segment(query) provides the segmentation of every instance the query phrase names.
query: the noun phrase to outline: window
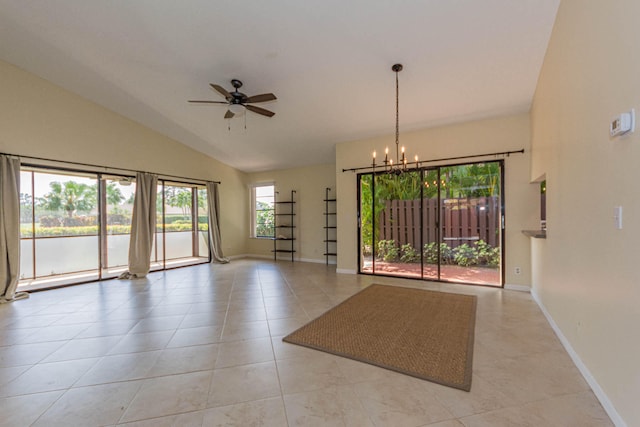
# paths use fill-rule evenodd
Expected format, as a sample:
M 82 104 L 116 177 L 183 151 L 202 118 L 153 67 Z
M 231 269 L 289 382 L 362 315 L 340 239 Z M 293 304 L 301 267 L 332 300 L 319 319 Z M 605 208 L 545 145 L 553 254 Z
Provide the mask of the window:
M 261 184 L 252 186 L 251 203 L 252 209 L 251 216 L 252 220 L 251 229 L 251 237 L 256 238 L 271 238 L 275 236 L 274 221 L 274 198 L 275 188 L 273 184 Z

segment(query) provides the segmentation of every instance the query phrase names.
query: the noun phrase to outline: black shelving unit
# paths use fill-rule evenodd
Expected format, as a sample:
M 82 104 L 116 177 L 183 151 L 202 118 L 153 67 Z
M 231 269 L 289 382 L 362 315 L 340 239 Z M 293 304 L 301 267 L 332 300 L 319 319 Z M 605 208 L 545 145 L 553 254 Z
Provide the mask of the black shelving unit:
M 328 266 L 330 257 L 337 257 L 337 226 L 336 215 L 337 199 L 330 197 L 331 188 L 327 187 L 325 191 L 325 213 L 324 211 L 325 219 L 325 227 L 324 225 L 325 233 L 325 251 L 324 255 L 326 259 L 326 263 Z
M 274 254 L 274 260 L 277 260 L 278 253 L 290 253 L 292 262 L 294 261 L 295 247 L 295 226 L 294 222 L 295 214 L 294 205 L 295 207 L 294 195 L 296 191 L 292 189 L 289 201 L 277 201 L 279 192 L 275 192 L 275 235 L 273 239 L 274 243 L 274 247 L 272 251 Z

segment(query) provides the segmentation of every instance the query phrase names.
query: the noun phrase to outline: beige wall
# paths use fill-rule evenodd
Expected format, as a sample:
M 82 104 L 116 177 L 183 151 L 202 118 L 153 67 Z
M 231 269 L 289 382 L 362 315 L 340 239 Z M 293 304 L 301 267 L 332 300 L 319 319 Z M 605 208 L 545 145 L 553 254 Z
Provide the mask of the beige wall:
M 87 163 L 209 180 L 221 180 L 220 193 L 222 210 L 221 227 L 225 255 L 246 254 L 248 214 L 248 205 L 246 196 L 246 175 L 234 169 L 119 115 L 82 98 L 5 62 L 0 61 L 0 152 Z
M 529 239 L 522 234 L 520 230 L 536 228 L 539 224 L 539 204 L 536 186 L 529 183 L 530 170 L 529 150 L 530 130 L 528 113 L 502 118 L 478 121 L 411 132 L 401 132 L 400 139 L 412 159 L 415 153 L 422 159 L 432 159 L 525 149 L 525 154 L 515 154 L 505 159 L 506 265 L 506 285 L 529 286 L 531 276 Z M 336 171 L 338 206 L 338 228 L 340 237 L 338 245 L 338 271 L 357 272 L 357 225 L 356 221 L 357 201 L 357 174 L 350 172 L 342 173 L 342 169 L 365 166 L 371 161 L 371 153 L 375 150 L 379 153 L 384 153 L 384 148 L 389 145 L 390 151 L 395 150 L 395 144 L 392 136 L 339 144 L 336 150 Z M 523 270 L 520 275 L 513 274 L 516 266 Z M 478 160 L 491 160 L 496 158 L 491 156 Z
M 627 425 L 640 425 L 640 367 L 640 342 L 638 330 L 640 323 L 640 271 L 638 267 L 640 235 L 640 202 L 638 187 L 640 180 L 640 131 L 613 140 L 608 133 L 609 122 L 615 115 L 633 108 L 640 111 L 640 57 L 637 44 L 640 25 L 640 3 L 636 0 L 562 0 L 539 81 L 532 110 L 532 178 L 546 173 L 548 239 L 532 243 L 532 253 L 534 269 L 533 290 L 584 365 L 602 389 L 610 403 Z M 614 206 L 623 206 L 623 230 L 615 229 L 613 217 Z
M 290 200 L 290 190 L 296 190 L 295 199 L 295 223 L 296 227 L 295 258 L 306 261 L 319 262 L 325 262 L 325 242 L 325 218 L 324 214 L 325 208 L 325 190 L 328 186 L 335 194 L 335 166 L 331 164 L 249 174 L 249 184 L 274 182 L 279 200 Z M 273 242 L 265 239 L 249 239 L 249 254 L 272 257 Z M 291 259 L 287 254 L 281 254 L 281 259 Z M 330 262 L 335 263 L 335 257 L 330 259 Z

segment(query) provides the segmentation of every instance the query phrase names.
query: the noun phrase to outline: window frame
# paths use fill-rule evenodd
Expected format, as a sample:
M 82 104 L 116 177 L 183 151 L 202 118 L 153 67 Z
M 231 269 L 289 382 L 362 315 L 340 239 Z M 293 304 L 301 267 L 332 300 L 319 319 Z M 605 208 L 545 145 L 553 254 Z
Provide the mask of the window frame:
M 272 209 L 263 209 L 259 211 L 272 211 L 275 215 L 275 195 L 276 191 L 275 186 L 275 182 L 263 182 L 251 184 L 250 189 L 250 238 L 261 239 L 272 239 L 275 235 L 275 229 L 273 235 L 257 235 L 258 225 L 257 221 L 258 217 L 258 210 L 256 207 L 258 200 L 257 191 L 259 188 L 272 187 Z

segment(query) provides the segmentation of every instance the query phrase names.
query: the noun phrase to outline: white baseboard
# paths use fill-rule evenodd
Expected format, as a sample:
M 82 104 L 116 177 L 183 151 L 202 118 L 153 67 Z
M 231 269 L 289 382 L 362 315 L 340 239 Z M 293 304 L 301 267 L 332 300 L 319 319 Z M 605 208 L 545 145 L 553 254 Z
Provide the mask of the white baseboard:
M 253 254 L 244 254 L 230 257 L 230 259 L 249 258 L 255 258 L 273 260 L 273 255 Z M 326 259 L 320 259 L 298 258 L 294 257 L 294 262 L 305 262 L 321 264 L 326 264 Z M 277 255 L 277 260 L 287 261 L 291 261 L 291 255 Z M 328 265 L 335 265 L 337 264 L 335 260 L 330 260 Z
M 525 285 L 505 284 L 504 287 L 505 290 L 510 290 L 524 292 L 530 293 L 531 289 L 530 287 Z
M 229 256 L 228 258 L 232 259 L 230 260 L 237 259 L 255 258 L 266 259 L 273 259 L 273 256 L 262 255 L 252 254 L 238 254 L 240 255 Z
M 355 274 L 357 273 L 356 270 L 350 269 L 336 269 L 336 272 L 340 274 Z
M 301 258 L 297 261 L 304 262 L 315 263 L 322 264 L 326 264 L 326 259 L 315 259 Z M 329 260 L 329 265 L 335 265 L 337 264 L 335 260 Z
M 532 287 L 531 294 L 534 300 L 540 308 L 546 318 L 567 352 L 589 385 L 616 427 L 627 427 L 627 425 L 615 408 L 604 391 L 582 361 L 553 319 L 540 299 L 536 291 Z

